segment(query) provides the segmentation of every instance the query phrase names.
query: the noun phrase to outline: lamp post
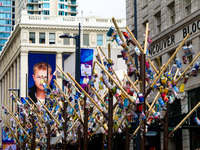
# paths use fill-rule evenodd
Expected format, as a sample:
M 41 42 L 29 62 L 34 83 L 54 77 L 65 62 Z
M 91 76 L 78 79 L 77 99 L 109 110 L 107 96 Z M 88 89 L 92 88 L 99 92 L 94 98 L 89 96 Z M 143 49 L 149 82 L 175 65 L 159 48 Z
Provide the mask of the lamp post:
M 76 51 L 75 66 L 75 79 L 79 84 L 80 82 L 80 54 L 81 56 L 80 47 L 80 22 L 79 25 L 79 34 L 75 36 L 67 35 L 69 34 L 63 34 L 58 37 L 63 38 L 74 38 L 76 41 Z

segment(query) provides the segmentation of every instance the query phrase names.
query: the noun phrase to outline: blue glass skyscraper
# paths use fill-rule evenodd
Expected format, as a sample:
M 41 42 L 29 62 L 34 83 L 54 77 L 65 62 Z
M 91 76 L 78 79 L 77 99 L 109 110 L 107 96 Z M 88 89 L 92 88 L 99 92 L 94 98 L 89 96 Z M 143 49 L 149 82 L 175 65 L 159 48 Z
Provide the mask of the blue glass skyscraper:
M 15 20 L 15 1 L 9 0 L 1 0 L 0 5 L 0 51 L 2 51 L 2 48 L 5 43 L 10 35 L 11 32 L 15 23 L 14 18 Z

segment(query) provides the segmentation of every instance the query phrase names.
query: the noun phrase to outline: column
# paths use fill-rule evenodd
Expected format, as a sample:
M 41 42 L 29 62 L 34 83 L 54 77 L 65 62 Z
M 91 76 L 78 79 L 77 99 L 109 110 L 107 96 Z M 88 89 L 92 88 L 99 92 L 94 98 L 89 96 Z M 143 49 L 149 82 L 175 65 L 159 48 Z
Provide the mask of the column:
M 20 79 L 20 96 L 22 97 L 26 97 L 26 85 L 27 83 L 26 76 L 28 73 L 28 52 L 21 52 L 20 57 L 20 67 L 21 77 L 19 77 Z
M 63 62 L 62 58 L 62 54 L 63 53 L 60 52 L 56 53 L 56 64 L 62 69 L 63 69 L 62 65 L 63 66 L 62 60 Z M 63 88 L 62 81 L 62 79 L 58 78 L 56 80 L 60 87 Z

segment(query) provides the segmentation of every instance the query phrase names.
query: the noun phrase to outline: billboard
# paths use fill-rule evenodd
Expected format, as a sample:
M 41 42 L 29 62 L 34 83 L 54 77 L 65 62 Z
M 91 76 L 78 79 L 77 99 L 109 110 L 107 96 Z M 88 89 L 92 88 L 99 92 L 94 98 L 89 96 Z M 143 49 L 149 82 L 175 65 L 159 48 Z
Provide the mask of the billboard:
M 86 78 L 85 71 L 88 76 L 90 80 L 91 78 L 92 73 L 93 59 L 93 49 L 87 49 L 81 48 L 81 54 L 80 67 L 81 71 L 80 72 L 80 85 L 84 88 L 86 86 L 83 82 L 84 78 Z
M 48 71 L 48 79 L 50 87 L 53 88 L 53 79 L 55 79 L 54 75 L 53 77 L 53 72 L 55 71 L 56 65 L 56 54 L 37 53 L 29 53 L 28 58 L 28 80 L 28 94 L 34 102 L 38 102 L 37 101 L 36 97 L 43 101 L 45 100 L 45 93 L 43 85 L 41 79 L 42 81 L 42 75 L 46 80 L 47 78 L 47 69 Z M 47 68 L 47 63 L 50 66 L 48 67 Z

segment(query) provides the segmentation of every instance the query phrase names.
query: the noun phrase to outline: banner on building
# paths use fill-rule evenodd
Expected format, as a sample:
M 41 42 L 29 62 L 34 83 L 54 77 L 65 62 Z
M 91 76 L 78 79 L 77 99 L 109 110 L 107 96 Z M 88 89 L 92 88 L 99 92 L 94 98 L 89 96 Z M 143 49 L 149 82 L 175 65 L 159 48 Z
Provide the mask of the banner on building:
M 93 57 L 93 49 L 87 49 L 81 48 L 81 53 L 80 68 L 80 83 L 83 88 L 85 87 L 85 84 L 83 82 L 84 78 L 86 78 L 85 72 L 86 72 L 90 80 L 91 78 L 92 73 Z
M 29 53 L 28 58 L 28 95 L 34 100 L 32 101 L 36 101 L 36 98 L 41 98 L 39 99 L 44 100 L 45 98 L 45 94 L 43 84 L 45 82 L 41 82 L 42 78 L 42 75 L 46 80 L 47 78 L 47 64 L 49 65 L 48 70 L 48 78 L 49 84 L 51 87 L 52 88 L 54 87 L 53 83 L 53 79 L 55 79 L 54 75 L 53 77 L 53 72 L 55 71 L 56 65 L 56 54 L 38 53 Z

